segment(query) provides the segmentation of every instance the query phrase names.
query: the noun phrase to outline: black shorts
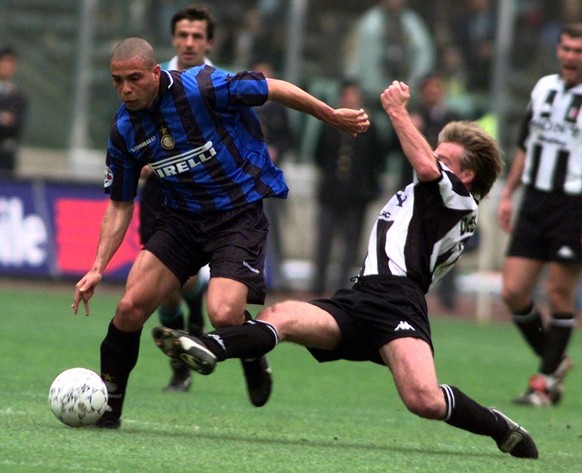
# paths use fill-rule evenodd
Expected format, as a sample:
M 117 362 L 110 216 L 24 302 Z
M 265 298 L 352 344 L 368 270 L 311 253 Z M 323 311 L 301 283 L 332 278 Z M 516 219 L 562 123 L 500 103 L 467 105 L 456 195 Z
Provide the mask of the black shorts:
M 582 264 L 582 196 L 575 196 L 556 193 L 548 193 L 529 188 L 527 188 L 517 218 L 507 252 L 507 256 L 522 257 L 535 260 Z
M 160 179 L 153 174 L 146 178 L 140 193 L 139 204 L 139 229 L 140 241 L 142 245 L 146 243 L 156 230 L 156 220 L 161 214 L 164 199 Z
M 197 214 L 182 212 L 163 207 L 161 215 L 156 224 L 156 230 L 143 247 L 161 260 L 178 278 L 182 285 L 202 267 L 209 263 L 210 269 L 210 277 L 223 277 L 239 281 L 249 287 L 248 303 L 263 304 L 265 299 L 265 290 L 264 268 L 268 227 L 268 222 L 263 212 L 262 200 L 251 204 L 228 211 Z
M 384 364 L 379 354 L 379 349 L 387 343 L 399 338 L 414 337 L 426 341 L 433 350 L 425 296 L 421 289 L 408 278 L 395 276 L 366 276 L 358 280 L 351 289 L 338 290 L 330 299 L 317 299 L 310 302 L 331 314 L 339 325 L 341 333 L 341 342 L 335 350 L 308 349 L 319 362 L 332 361 L 342 359 L 353 361 L 370 361 L 380 364 Z

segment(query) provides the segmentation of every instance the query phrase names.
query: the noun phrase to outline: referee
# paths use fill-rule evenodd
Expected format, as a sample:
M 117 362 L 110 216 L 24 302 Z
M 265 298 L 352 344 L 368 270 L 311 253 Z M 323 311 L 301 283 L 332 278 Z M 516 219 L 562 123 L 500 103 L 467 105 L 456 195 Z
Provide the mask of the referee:
M 534 87 L 523 123 L 516 155 L 503 190 L 498 212 L 499 222 L 503 230 L 512 234 L 504 263 L 502 297 L 512 314 L 513 320 L 528 344 L 540 360 L 538 373 L 531 377 L 525 392 L 514 399 L 516 403 L 535 406 L 549 406 L 557 404 L 562 397 L 564 376 L 573 363 L 565 353 L 575 324 L 575 294 L 582 262 L 582 98 L 582 23 L 564 25 L 556 48 L 560 69 L 559 73 L 542 77 Z M 543 269 L 547 269 L 544 287 L 549 307 L 549 316 L 545 317 L 534 295 Z M 523 200 L 514 225 L 511 225 L 513 212 L 512 195 L 521 183 L 524 188 Z

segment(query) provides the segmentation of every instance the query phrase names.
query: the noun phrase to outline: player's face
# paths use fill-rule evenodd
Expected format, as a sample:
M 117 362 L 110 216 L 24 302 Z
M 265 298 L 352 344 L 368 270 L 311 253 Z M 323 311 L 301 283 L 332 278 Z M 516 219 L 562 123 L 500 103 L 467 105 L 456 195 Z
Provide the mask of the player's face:
M 172 43 L 178 55 L 178 67 L 182 70 L 197 66 L 204 64 L 206 54 L 210 51 L 213 41 L 208 39 L 207 30 L 207 20 L 193 20 L 183 19 L 176 23 Z
M 11 56 L 6 56 L 0 60 L 0 80 L 7 80 L 12 78 L 15 74 L 18 66 L 17 59 Z
M 563 34 L 560 39 L 557 49 L 557 56 L 560 66 L 560 75 L 567 85 L 571 86 L 582 83 L 582 38 L 575 38 Z
M 112 61 L 111 66 L 111 73 L 113 81 L 113 85 L 122 101 L 123 101 L 129 110 L 135 111 L 145 109 L 151 107 L 159 91 L 160 65 L 150 66 L 146 65 L 143 59 L 137 57 L 130 60 L 124 61 Z
M 348 86 L 341 92 L 340 99 L 340 103 L 342 108 L 348 108 L 356 110 L 361 108 L 363 100 L 361 91 L 358 87 L 354 86 Z
M 441 80 L 437 78 L 430 78 L 425 81 L 422 86 L 421 93 L 421 100 L 426 106 L 431 107 L 436 105 L 443 101 L 445 92 L 443 84 Z
M 459 143 L 444 142 L 439 144 L 434 153 L 438 160 L 445 164 L 464 184 L 470 188 L 470 184 L 476 174 L 472 170 L 462 169 L 461 162 L 461 158 L 463 157 L 465 150 Z

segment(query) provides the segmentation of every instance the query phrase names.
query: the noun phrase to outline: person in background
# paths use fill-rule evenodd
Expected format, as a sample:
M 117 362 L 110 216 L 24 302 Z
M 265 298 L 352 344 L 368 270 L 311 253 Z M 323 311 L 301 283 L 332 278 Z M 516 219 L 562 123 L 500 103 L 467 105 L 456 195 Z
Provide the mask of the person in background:
M 211 9 L 204 5 L 192 5 L 177 11 L 171 18 L 171 25 L 172 45 L 177 53 L 170 61 L 159 64 L 163 69 L 170 70 L 177 70 L 182 71 L 192 67 L 198 66 L 206 63 L 212 65 L 212 62 L 206 57 L 210 52 L 215 41 L 216 19 Z
M 419 13 L 408 5 L 407 0 L 378 0 L 375 5 L 365 11 L 361 17 L 355 20 L 355 24 L 348 38 L 344 72 L 345 77 L 358 81 L 363 92 L 364 99 L 369 106 L 369 113 L 386 150 L 386 154 L 401 161 L 400 146 L 392 126 L 377 99 L 387 83 L 397 80 L 403 81 L 409 85 L 412 90 L 416 90 L 422 78 L 434 69 L 437 56 L 435 40 L 427 24 Z M 409 176 L 409 164 L 404 162 L 404 170 Z M 399 182 L 404 186 L 410 182 L 407 178 Z
M 216 21 L 210 9 L 202 5 L 192 5 L 177 11 L 171 19 L 172 44 L 178 54 L 169 61 L 160 65 L 162 69 L 181 71 L 210 62 L 205 58 L 213 46 Z M 203 298 L 207 283 L 204 272 L 189 279 L 180 289 L 173 292 L 162 301 L 158 309 L 159 320 L 163 325 L 176 329 L 186 329 L 194 335 L 200 335 L 204 332 Z M 156 229 L 156 220 L 160 214 L 164 203 L 164 197 L 160 180 L 147 165 L 143 170 L 142 175 L 145 179 L 140 195 L 139 217 L 140 221 L 140 241 L 145 245 Z M 168 391 L 189 391 L 192 381 L 191 372 L 187 364 L 180 360 L 170 360 L 172 374 L 168 384 L 164 389 Z M 183 311 L 183 300 L 188 308 L 187 322 Z
M 13 80 L 20 64 L 16 50 L 10 46 L 0 46 L 0 174 L 10 177 L 14 175 L 17 165 L 17 154 L 22 133 L 25 125 L 28 101 L 26 96 Z
M 550 74 L 559 67 L 559 63 L 556 57 L 555 50 L 557 41 L 564 25 L 568 23 L 582 22 L 582 2 L 579 0 L 559 0 L 555 2 L 543 2 L 543 23 L 540 31 L 537 32 L 536 59 L 534 63 L 543 75 Z
M 90 313 L 89 303 L 107 267 L 123 240 L 131 222 L 140 174 L 144 166 L 149 165 L 162 182 L 165 203 L 154 232 L 138 255 L 128 275 L 126 286 L 101 346 L 101 375 L 107 385 L 109 409 L 98 422 L 99 427 L 113 429 L 121 427 L 123 405 L 130 375 L 138 360 L 142 328 L 150 316 L 167 296 L 178 289 L 204 266 L 210 265 L 210 277 L 206 297 L 208 317 L 214 328 L 239 324 L 252 318 L 245 305 L 265 303 L 264 266 L 268 225 L 262 205 L 265 198 L 286 198 L 288 191 L 283 174 L 271 161 L 258 119 L 252 108 L 272 99 L 355 135 L 365 132 L 370 124 L 365 110 L 335 109 L 291 83 L 251 71 L 232 74 L 208 65 L 177 71 L 161 70 L 151 44 L 141 38 L 126 38 L 113 49 L 110 64 L 113 85 L 123 103 L 114 117 L 108 141 L 104 190 L 111 196 L 102 220 L 95 259 L 90 269 L 76 284 L 72 308 L 74 315 L 83 306 L 86 316 Z M 272 388 L 271 370 L 266 356 L 241 359 L 250 402 L 260 408 L 268 401 Z
M 380 195 L 380 179 L 384 170 L 384 153 L 378 138 L 376 128 L 372 125 L 367 132 L 353 139 L 331 127 L 324 126 L 321 130 L 314 157 L 319 172 L 316 192 L 319 209 L 315 223 L 316 235 L 313 261 L 314 267 L 311 290 L 319 294 L 325 293 L 328 288 L 328 274 L 330 258 L 334 251 L 334 243 L 339 243 L 340 254 L 338 270 L 331 286 L 347 287 L 353 274 L 354 266 L 358 264 L 357 258 L 368 208 L 371 202 Z M 339 107 L 358 109 L 364 106 L 363 94 L 358 82 L 347 79 L 340 84 L 339 99 Z
M 406 81 L 414 91 L 424 76 L 434 69 L 436 58 L 435 42 L 426 23 L 418 13 L 407 6 L 406 0 L 379 0 L 375 6 L 366 11 L 356 23 L 353 40 L 353 44 L 349 45 L 347 54 L 345 76 L 357 80 L 360 84 L 367 102 L 374 106 L 377 106 L 377 97 L 388 83 L 394 80 Z
M 282 340 L 304 345 L 319 362 L 341 360 L 368 361 L 387 366 L 398 392 L 408 410 L 422 418 L 443 421 L 452 426 L 475 434 L 491 437 L 501 451 L 520 458 L 538 459 L 538 451 L 535 442 L 526 430 L 497 409 L 480 405 L 455 386 L 439 383 L 435 368 L 430 325 L 425 295 L 429 289 L 462 255 L 464 244 L 475 231 L 479 202 L 486 197 L 503 167 L 497 143 L 482 129 L 473 122 L 451 122 L 440 132 L 438 148 L 433 150 L 414 125 L 406 108 L 410 95 L 406 84 L 395 81 L 381 94 L 381 102 L 395 129 L 419 180 L 398 191 L 381 209 L 370 235 L 367 253 L 353 288 L 338 290 L 332 297 L 308 302 L 285 301 L 262 310 L 254 322 L 219 329 L 199 338 L 161 327 L 153 328 L 153 335 L 164 352 L 171 357 L 183 357 L 202 374 L 211 374 L 218 362 L 231 358 L 257 356 L 269 352 Z
M 476 102 L 476 106 L 482 109 L 487 107 L 489 102 L 495 45 L 497 18 L 495 7 L 495 3 L 490 0 L 469 0 L 463 2 L 453 15 L 451 30 L 455 44 L 460 46 L 466 67 L 468 80 L 467 87 Z
M 559 67 L 559 73 L 542 77 L 533 88 L 520 132 L 517 151 L 503 189 L 498 209 L 498 218 L 501 228 L 512 235 L 503 265 L 502 298 L 512 314 L 512 319 L 527 343 L 539 359 L 538 373 L 530 377 L 526 391 L 514 399 L 516 403 L 533 406 L 551 406 L 560 402 L 564 389 L 564 376 L 573 364 L 566 352 L 575 326 L 575 296 L 582 265 L 582 117 L 582 23 L 569 23 L 562 28 L 556 51 Z M 549 309 L 549 319 L 546 325 L 540 304 L 536 299 L 537 286 L 544 269 L 545 287 Z M 522 184 L 524 188 L 523 199 L 514 221 L 513 193 Z

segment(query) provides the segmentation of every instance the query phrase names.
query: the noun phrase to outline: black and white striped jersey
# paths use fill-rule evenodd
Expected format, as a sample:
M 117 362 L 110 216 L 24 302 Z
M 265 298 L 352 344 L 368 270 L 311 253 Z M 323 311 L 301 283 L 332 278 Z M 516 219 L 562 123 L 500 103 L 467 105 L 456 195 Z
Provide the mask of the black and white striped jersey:
M 582 112 L 582 84 L 567 89 L 558 74 L 543 77 L 539 80 L 532 91 L 526 115 L 523 121 L 518 145 L 527 152 L 522 179 L 523 184 L 544 192 L 557 192 L 574 195 L 582 195 Z
M 414 280 L 426 293 L 432 284 L 445 275 L 460 257 L 464 249 L 464 244 L 476 231 L 478 203 L 458 178 L 443 164 L 439 162 L 443 176 L 439 180 L 413 183 L 396 193 L 381 210 L 369 238 L 367 253 L 359 275 L 363 276 L 376 275 L 387 275 L 404 276 Z

